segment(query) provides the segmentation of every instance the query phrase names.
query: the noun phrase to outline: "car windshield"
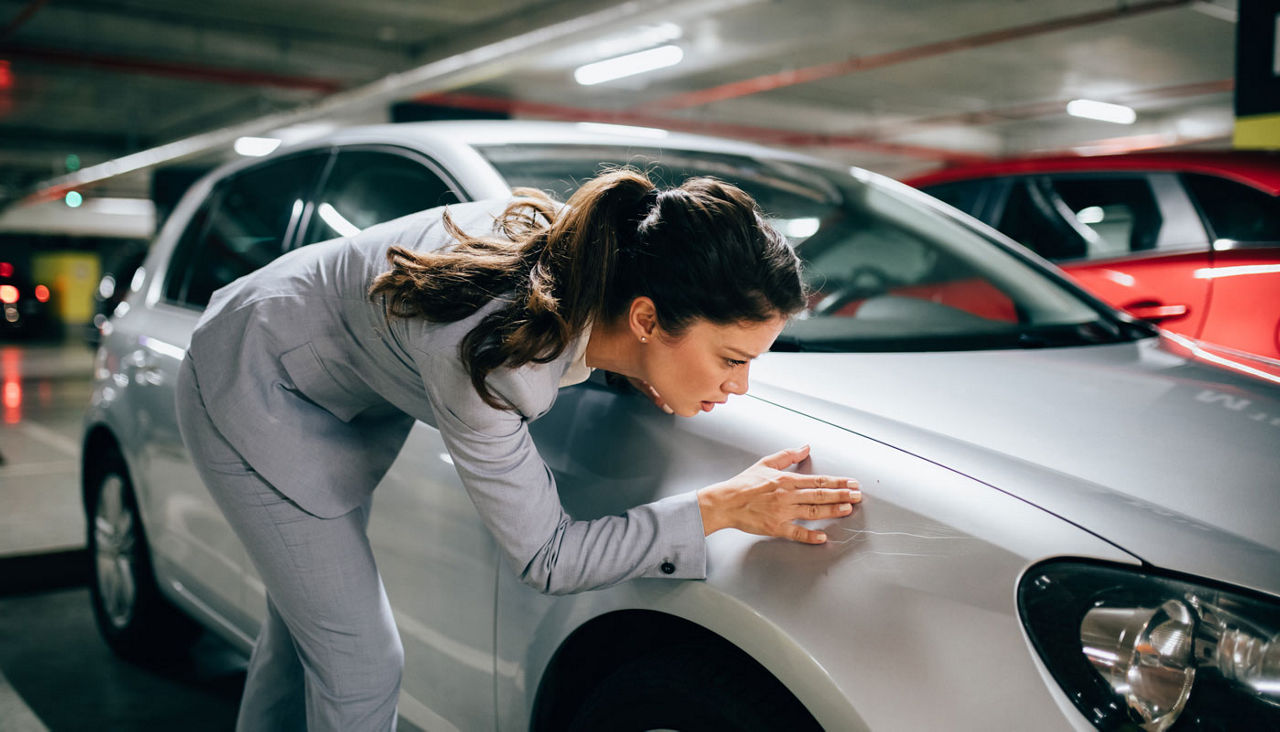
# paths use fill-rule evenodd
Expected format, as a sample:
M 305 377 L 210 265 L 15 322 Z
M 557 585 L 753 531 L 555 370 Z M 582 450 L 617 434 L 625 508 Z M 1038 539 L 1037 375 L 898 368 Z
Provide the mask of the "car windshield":
M 930 351 L 1096 344 L 1126 340 L 1147 334 L 1147 329 L 1131 327 L 1084 300 L 959 217 L 950 215 L 918 193 L 868 174 L 845 172 L 780 160 L 698 151 L 581 145 L 520 145 L 476 146 L 512 187 L 531 187 L 548 191 L 564 201 L 582 182 L 607 169 L 626 164 L 646 171 L 658 185 L 676 185 L 689 176 L 711 175 L 736 184 L 756 198 L 771 224 L 789 240 L 804 262 L 804 276 L 810 293 L 807 309 L 792 320 L 774 348 L 833 351 Z

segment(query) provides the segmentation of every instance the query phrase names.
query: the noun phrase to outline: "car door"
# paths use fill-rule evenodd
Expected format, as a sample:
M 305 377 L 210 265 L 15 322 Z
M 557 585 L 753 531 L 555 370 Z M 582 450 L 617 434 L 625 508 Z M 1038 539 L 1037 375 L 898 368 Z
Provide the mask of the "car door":
M 375 492 L 368 533 L 406 651 L 406 668 L 402 684 L 401 715 L 427 729 L 478 729 L 476 720 L 493 719 L 493 616 L 498 559 L 497 546 L 470 502 L 437 430 L 417 422 L 396 461 Z M 367 227 L 428 208 L 460 201 L 465 197 L 452 177 L 431 159 L 416 152 L 391 146 L 341 147 L 302 228 L 301 244 L 354 234 Z M 251 584 L 252 602 L 262 605 L 260 582 Z
M 1182 178 L 1212 232 L 1212 266 L 1197 273 L 1211 288 L 1209 311 L 1200 337 L 1207 342 L 1280 360 L 1280 198 L 1236 182 L 1213 176 L 1188 174 Z
M 173 572 L 184 583 L 198 588 L 201 599 L 240 627 L 262 608 L 246 607 L 244 587 L 247 556 L 191 464 L 178 429 L 174 398 L 177 375 L 194 327 L 214 290 L 280 256 L 286 239 L 296 230 L 304 200 L 309 197 L 328 155 L 327 150 L 271 160 L 220 182 L 193 215 L 174 249 L 165 278 L 162 299 L 154 305 L 136 336 L 137 348 L 125 357 L 133 368 L 138 389 L 137 444 L 142 446 L 140 464 L 153 526 L 152 539 L 158 555 L 172 564 Z
M 991 215 L 998 229 L 1055 263 L 1097 296 L 1116 306 L 1171 331 L 1198 338 L 1207 310 L 1210 288 L 1195 273 L 1210 263 L 1206 232 L 1173 174 L 1122 173 L 1074 174 L 1015 177 L 1000 208 Z

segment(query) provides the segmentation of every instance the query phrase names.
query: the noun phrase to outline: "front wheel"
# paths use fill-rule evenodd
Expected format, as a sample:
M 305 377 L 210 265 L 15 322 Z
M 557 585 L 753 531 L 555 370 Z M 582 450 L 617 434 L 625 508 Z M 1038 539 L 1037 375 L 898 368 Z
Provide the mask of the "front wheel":
M 761 667 L 748 659 L 727 659 L 712 645 L 693 644 L 660 650 L 624 664 L 599 683 L 589 694 L 570 725 L 570 731 L 609 730 L 620 732 L 646 732 L 654 730 L 675 730 L 681 732 L 763 732 L 778 730 L 821 732 L 821 726 L 781 683 Z
M 132 661 L 147 662 L 176 659 L 186 654 L 198 634 L 197 626 L 162 597 L 155 582 L 149 551 L 134 492 L 123 462 L 118 455 L 108 455 L 102 459 L 91 473 L 87 517 L 87 548 L 92 567 L 90 578 L 90 595 L 96 622 L 106 642 L 119 655 Z

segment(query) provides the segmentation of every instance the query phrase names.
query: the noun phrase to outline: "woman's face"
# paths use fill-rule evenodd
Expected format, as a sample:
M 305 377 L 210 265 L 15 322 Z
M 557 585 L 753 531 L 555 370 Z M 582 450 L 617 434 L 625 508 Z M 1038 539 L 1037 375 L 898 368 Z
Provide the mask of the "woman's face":
M 721 325 L 702 320 L 696 321 L 677 339 L 656 328 L 641 350 L 641 365 L 644 380 L 654 387 L 665 402 L 677 415 L 689 417 L 703 411 L 708 412 L 732 394 L 744 394 L 748 391 L 751 360 L 768 350 L 786 323 L 786 317 L 778 316 L 768 321 Z

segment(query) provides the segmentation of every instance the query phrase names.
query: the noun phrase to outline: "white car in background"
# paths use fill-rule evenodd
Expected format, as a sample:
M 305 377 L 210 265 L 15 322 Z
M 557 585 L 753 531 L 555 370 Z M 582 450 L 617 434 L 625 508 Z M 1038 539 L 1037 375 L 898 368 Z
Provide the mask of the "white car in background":
M 750 192 L 805 259 L 811 306 L 755 365 L 750 395 L 690 420 L 667 415 L 601 374 L 562 392 L 554 409 L 531 427 L 571 515 L 587 519 L 716 482 L 776 449 L 810 443 L 813 457 L 800 470 L 858 477 L 866 497 L 850 517 L 822 522 L 832 541 L 817 547 L 726 531 L 710 536 L 707 581 L 638 580 L 574 596 L 547 597 L 519 584 L 469 502 L 436 430 L 419 423 L 376 494 L 369 532 L 406 649 L 401 720 L 430 730 L 705 730 L 1280 729 L 1280 379 L 1267 363 L 1223 359 L 1108 308 L 1011 241 L 933 199 L 873 174 L 724 140 L 539 123 L 413 123 L 356 129 L 219 169 L 192 187 L 157 237 L 130 294 L 106 326 L 85 426 L 83 471 L 96 616 L 112 648 L 133 659 L 182 648 L 193 618 L 247 652 L 265 609 L 263 585 L 188 460 L 174 419 L 173 383 L 191 331 L 212 291 L 289 250 L 439 204 L 508 195 L 512 185 L 550 189 L 562 198 L 603 163 L 634 163 L 670 186 L 693 174 L 721 176 Z

